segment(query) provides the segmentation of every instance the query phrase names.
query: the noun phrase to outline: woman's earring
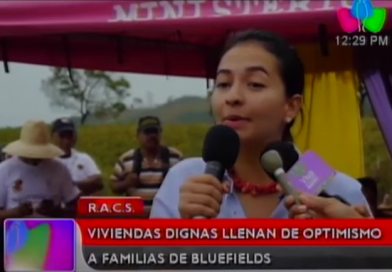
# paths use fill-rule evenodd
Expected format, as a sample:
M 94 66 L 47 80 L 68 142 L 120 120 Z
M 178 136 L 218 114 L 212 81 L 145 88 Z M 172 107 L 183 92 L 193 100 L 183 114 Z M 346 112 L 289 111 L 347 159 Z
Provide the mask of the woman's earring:
M 291 122 L 291 118 L 286 118 L 286 123 L 290 123 Z

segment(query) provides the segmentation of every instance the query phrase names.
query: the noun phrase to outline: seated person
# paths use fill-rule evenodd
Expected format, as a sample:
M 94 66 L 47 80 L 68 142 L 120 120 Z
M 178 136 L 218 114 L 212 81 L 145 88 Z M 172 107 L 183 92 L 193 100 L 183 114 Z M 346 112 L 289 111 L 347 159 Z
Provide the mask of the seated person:
M 368 177 L 364 177 L 358 179 L 362 186 L 362 191 L 365 197 L 366 198 L 370 208 L 375 217 L 377 217 L 378 211 L 377 212 L 378 194 L 377 183 L 375 179 Z
M 377 208 L 377 212 L 378 218 L 392 218 L 392 206 L 391 199 L 389 194 L 385 194 L 382 202 Z
M 76 202 L 80 194 L 79 189 L 74 185 L 69 171 L 58 161 L 55 158 L 64 154 L 62 150 L 50 143 L 50 134 L 46 124 L 42 121 L 27 121 L 21 129 L 20 139 L 11 143 L 3 149 L 7 153 L 13 156 L 0 164 L 0 218 L 42 217 L 67 218 L 76 216 Z

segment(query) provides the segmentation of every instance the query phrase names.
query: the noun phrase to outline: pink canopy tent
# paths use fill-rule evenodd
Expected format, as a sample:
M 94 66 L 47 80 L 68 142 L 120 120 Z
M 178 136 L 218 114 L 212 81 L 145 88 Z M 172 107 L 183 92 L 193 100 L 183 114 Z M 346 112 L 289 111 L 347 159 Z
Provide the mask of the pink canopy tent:
M 331 0 L 288 0 L 284 1 L 250 0 L 224 0 L 220 1 L 202 0 L 184 0 L 180 1 L 0 1 L 0 60 L 10 61 L 78 68 L 97 69 L 140 73 L 187 76 L 210 77 L 216 55 L 216 49 L 220 47 L 227 34 L 233 31 L 249 28 L 262 28 L 280 33 L 292 39 L 303 40 L 313 40 L 317 38 L 319 26 L 323 23 L 331 37 L 340 31 L 336 14 L 336 9 L 350 6 L 351 1 Z M 373 1 L 374 5 L 392 10 L 392 1 Z M 387 21 L 387 26 L 392 26 L 391 21 Z

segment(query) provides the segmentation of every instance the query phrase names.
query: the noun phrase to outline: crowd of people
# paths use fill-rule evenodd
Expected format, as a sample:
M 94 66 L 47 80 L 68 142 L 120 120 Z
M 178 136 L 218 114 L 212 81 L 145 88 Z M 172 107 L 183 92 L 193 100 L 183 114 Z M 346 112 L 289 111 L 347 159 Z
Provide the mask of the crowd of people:
M 0 218 L 21 217 L 76 217 L 76 202 L 80 196 L 94 195 L 98 196 L 103 194 L 104 183 L 101 171 L 91 156 L 74 148 L 77 142 L 77 129 L 71 119 L 61 118 L 54 121 L 50 131 L 47 125 L 42 121 L 27 121 L 20 130 L 20 139 L 11 143 L 4 147 L 2 152 L 4 159 L 0 166 L 0 208 Z M 151 116 L 147 116 L 140 119 L 136 135 L 141 145 L 124 153 L 115 164 L 113 175 L 111 176 L 109 186 L 115 194 L 142 197 L 145 203 L 145 217 L 149 217 L 149 208 L 156 193 L 169 168 L 182 159 L 182 154 L 174 148 L 160 145 L 162 127 L 159 118 Z
M 136 135 L 140 145 L 124 153 L 115 164 L 113 173 L 108 184 L 113 193 L 144 198 L 146 218 L 193 218 L 198 217 L 213 218 L 217 217 L 232 218 L 373 218 L 377 213 L 374 202 L 374 195 L 364 195 L 365 183 L 338 172 L 332 182 L 328 183 L 325 189 L 330 195 L 339 195 L 343 202 L 339 198 L 315 196 L 301 194 L 299 198 L 301 204 L 297 204 L 292 196 L 287 196 L 281 202 L 282 190 L 268 176 L 261 167 L 259 157 L 265 146 L 272 141 L 293 141 L 290 131 L 296 117 L 301 111 L 304 86 L 304 67 L 294 48 L 280 36 L 258 30 L 240 32 L 229 39 L 221 57 L 211 98 L 211 110 L 217 124 L 224 124 L 234 129 L 239 136 L 241 144 L 239 154 L 233 168 L 226 172 L 223 183 L 212 175 L 204 174 L 205 162 L 200 158 L 183 158 L 181 152 L 174 148 L 161 145 L 162 124 L 156 116 L 146 116 L 139 120 Z M 53 122 L 51 132 L 43 121 L 27 121 L 21 129 L 20 139 L 5 146 L 3 150 L 7 157 L 0 165 L 0 217 L 76 217 L 76 202 L 81 195 L 101 195 L 104 184 L 102 175 L 93 158 L 87 154 L 76 150 L 77 132 L 74 124 L 70 119 L 62 118 Z

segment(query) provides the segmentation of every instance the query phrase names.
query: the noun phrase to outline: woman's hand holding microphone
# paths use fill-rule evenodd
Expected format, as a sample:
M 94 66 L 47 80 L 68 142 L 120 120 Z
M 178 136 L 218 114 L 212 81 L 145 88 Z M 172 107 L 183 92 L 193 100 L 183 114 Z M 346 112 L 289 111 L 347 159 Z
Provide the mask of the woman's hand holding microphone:
M 221 182 L 210 174 L 203 174 L 197 176 L 191 177 L 181 186 L 180 191 L 179 210 L 181 218 L 186 219 L 201 217 L 204 218 L 215 218 L 219 213 L 224 194 L 230 193 L 230 185 L 226 182 Z M 310 218 L 373 218 L 365 206 L 348 206 L 337 199 L 332 197 L 328 198 L 304 194 L 300 194 L 299 198 L 301 205 L 296 204 L 294 197 L 290 195 L 285 197 L 284 203 L 286 208 L 289 212 L 289 218 L 303 219 Z
M 179 211 L 182 219 L 187 219 L 196 217 L 215 218 L 219 213 L 221 204 L 223 199 L 223 195 L 229 192 L 229 184 L 220 181 L 213 176 L 208 174 L 204 174 L 196 176 L 190 178 L 181 186 L 180 190 Z
M 343 203 L 337 199 L 332 197 L 328 198 L 316 196 L 305 194 L 301 194 L 299 197 L 301 204 L 299 205 L 295 203 L 293 196 L 286 196 L 285 201 L 285 205 L 289 213 L 289 217 L 298 219 L 315 218 L 337 218 L 341 219 L 346 218 L 372 218 L 372 216 L 368 210 L 365 206 L 349 206 Z

